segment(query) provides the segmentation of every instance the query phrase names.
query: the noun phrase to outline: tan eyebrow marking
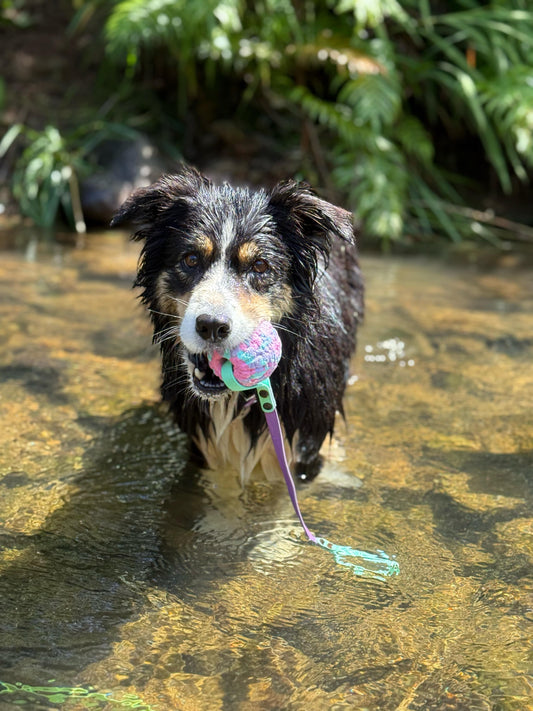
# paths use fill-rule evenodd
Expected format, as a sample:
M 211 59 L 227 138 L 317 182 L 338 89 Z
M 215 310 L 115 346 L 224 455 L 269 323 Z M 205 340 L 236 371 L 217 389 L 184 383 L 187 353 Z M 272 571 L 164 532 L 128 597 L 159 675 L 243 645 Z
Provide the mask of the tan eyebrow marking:
M 256 243 L 252 241 L 248 241 L 239 246 L 237 254 L 238 259 L 241 264 L 244 264 L 252 262 L 260 256 L 260 252 Z
M 214 249 L 214 245 L 211 239 L 205 235 L 202 235 L 195 239 L 194 246 L 207 258 L 212 256 Z

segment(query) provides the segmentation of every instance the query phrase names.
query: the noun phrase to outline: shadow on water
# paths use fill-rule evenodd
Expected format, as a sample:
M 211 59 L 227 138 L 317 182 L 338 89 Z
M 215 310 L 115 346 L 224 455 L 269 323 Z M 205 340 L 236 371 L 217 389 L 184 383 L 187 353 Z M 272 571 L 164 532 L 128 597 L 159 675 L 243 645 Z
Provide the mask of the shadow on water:
M 184 439 L 157 407 L 146 407 L 133 409 L 115 421 L 94 423 L 102 432 L 85 453 L 82 470 L 66 478 L 70 492 L 62 506 L 47 517 L 42 527 L 36 533 L 3 535 L 2 546 L 10 549 L 12 560 L 0 577 L 2 680 L 41 684 L 53 671 L 65 682 L 87 665 L 105 655 L 114 639 L 114 628 L 134 616 L 144 583 L 149 581 L 160 564 L 164 503 L 174 482 L 185 471 L 186 451 Z M 16 487 L 26 483 L 13 475 L 2 481 L 3 486 Z
M 0 627 L 1 682 L 41 687 L 52 676 L 64 685 L 78 681 L 81 670 L 105 658 L 122 638 L 119 628 L 142 614 L 149 586 L 196 604 L 209 590 L 215 596 L 218 583 L 235 578 L 252 549 L 257 548 L 262 532 L 270 533 L 272 510 L 281 499 L 293 530 L 297 530 L 284 487 L 260 486 L 253 495 L 242 491 L 232 473 L 230 491 L 215 492 L 207 474 L 188 461 L 187 441 L 160 405 L 147 405 L 129 410 L 118 418 L 78 416 L 85 430 L 96 434 L 83 456 L 80 471 L 55 473 L 69 488 L 63 501 L 34 533 L 0 533 L 1 546 L 11 554 L 0 578 Z M 0 488 L 15 493 L 18 487 L 31 487 L 33 481 L 23 472 L 13 471 L 0 481 Z M 23 368 L 6 374 L 10 377 L 21 378 L 25 386 L 41 391 L 40 372 Z M 286 630 L 272 628 L 272 632 L 297 642 L 299 637 L 288 623 Z M 61 394 L 60 380 L 50 378 L 53 389 L 47 393 L 53 404 Z M 191 670 L 206 663 L 183 656 L 182 663 Z M 230 694 L 236 694 L 232 675 L 225 679 Z M 250 670 L 259 659 L 254 653 L 245 669 Z M 257 539 L 250 536 L 250 519 L 256 527 Z M 302 626 L 303 646 L 309 629 Z M 8 699 L 0 699 L 0 708 L 7 707 Z
M 497 578 L 509 585 L 517 585 L 532 576 L 530 556 L 512 549 L 503 549 L 499 546 L 498 529 L 499 524 L 522 521 L 527 524 L 533 509 L 533 450 L 513 453 L 451 451 L 440 457 L 441 464 L 450 472 L 466 472 L 468 490 L 474 495 L 497 497 L 506 497 L 520 502 L 513 506 L 504 506 L 486 511 L 476 511 L 462 504 L 449 494 L 436 491 L 428 492 L 424 499 L 431 509 L 436 533 L 452 551 L 463 545 L 474 545 L 491 556 L 493 561 L 490 565 L 482 564 L 464 564 L 461 569 L 461 575 L 485 579 Z
M 70 400 L 62 393 L 62 379 L 60 369 L 51 364 L 43 364 L 40 357 L 40 363 L 22 362 L 17 363 L 0 367 L 0 381 L 6 382 L 11 380 L 20 382 L 28 392 L 45 397 L 49 400 L 52 405 L 66 403 Z

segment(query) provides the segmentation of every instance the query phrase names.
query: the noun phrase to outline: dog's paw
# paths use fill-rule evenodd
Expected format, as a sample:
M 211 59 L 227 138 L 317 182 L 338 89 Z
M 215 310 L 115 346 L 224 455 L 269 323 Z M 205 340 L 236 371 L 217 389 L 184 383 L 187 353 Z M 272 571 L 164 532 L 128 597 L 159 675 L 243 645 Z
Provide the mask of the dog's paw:
M 314 459 L 304 462 L 296 462 L 295 464 L 294 471 L 295 475 L 298 480 L 308 482 L 313 480 L 319 473 L 322 467 L 324 461 L 322 455 L 317 455 Z

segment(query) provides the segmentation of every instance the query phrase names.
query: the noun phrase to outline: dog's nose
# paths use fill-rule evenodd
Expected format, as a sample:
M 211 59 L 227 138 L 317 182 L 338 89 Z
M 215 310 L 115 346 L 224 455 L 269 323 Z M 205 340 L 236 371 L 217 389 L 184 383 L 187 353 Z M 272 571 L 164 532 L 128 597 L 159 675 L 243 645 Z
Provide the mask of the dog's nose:
M 196 331 L 204 340 L 208 341 L 219 342 L 228 336 L 231 330 L 231 323 L 230 319 L 224 316 L 219 316 L 215 317 L 207 314 L 200 314 L 196 320 Z

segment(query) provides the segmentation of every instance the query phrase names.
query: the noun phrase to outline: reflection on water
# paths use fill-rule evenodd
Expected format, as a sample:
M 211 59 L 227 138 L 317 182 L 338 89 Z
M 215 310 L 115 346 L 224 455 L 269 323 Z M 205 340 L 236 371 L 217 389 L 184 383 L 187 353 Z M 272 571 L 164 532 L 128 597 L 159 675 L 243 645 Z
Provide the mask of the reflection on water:
M 277 487 L 258 480 L 242 492 L 232 471 L 201 472 L 186 462 L 186 443 L 157 402 L 158 363 L 145 319 L 130 288 L 138 249 L 115 234 L 90 236 L 79 248 L 34 242 L 0 254 L 0 493 L 0 709 L 107 708 L 196 709 L 377 709 L 403 711 L 489 709 L 519 711 L 533 708 L 531 643 L 533 614 L 532 408 L 533 396 L 533 272 L 506 257 L 488 268 L 447 265 L 444 261 L 366 258 L 367 316 L 346 399 L 347 424 L 340 422 L 322 475 L 298 492 L 309 527 L 329 539 L 369 551 L 383 550 L 400 561 L 401 575 L 384 581 L 356 578 L 327 553 L 304 541 L 281 478 Z

